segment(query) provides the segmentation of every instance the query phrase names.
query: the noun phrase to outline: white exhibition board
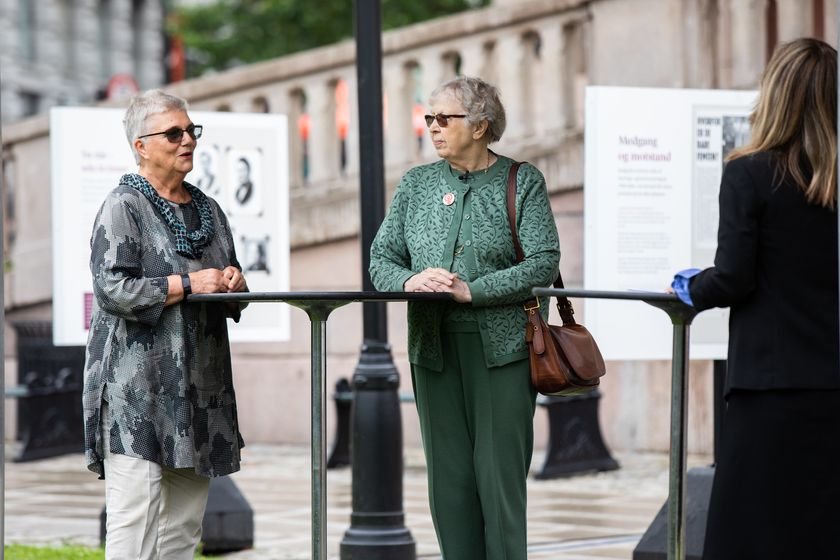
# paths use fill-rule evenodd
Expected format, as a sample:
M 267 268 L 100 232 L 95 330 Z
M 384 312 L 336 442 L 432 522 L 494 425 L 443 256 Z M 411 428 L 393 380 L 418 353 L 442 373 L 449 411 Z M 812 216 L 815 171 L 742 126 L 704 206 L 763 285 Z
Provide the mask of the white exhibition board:
M 250 291 L 289 291 L 289 209 L 288 122 L 284 115 L 225 113 L 189 111 L 192 122 L 205 126 L 194 156 L 194 169 L 185 179 L 202 189 L 219 203 L 229 219 L 238 257 Z M 94 219 L 107 193 L 116 187 L 123 173 L 138 171 L 122 125 L 124 109 L 63 107 L 51 109 L 50 131 L 52 172 L 53 290 L 53 336 L 55 345 L 86 345 L 92 298 L 91 274 L 89 269 L 90 239 Z M 231 341 L 254 342 L 288 340 L 290 333 L 289 311 L 286 305 L 250 304 L 238 324 L 230 323 Z
M 749 116 L 758 95 L 755 91 L 693 90 L 613 87 L 587 87 L 585 122 L 584 254 L 584 285 L 589 290 L 637 290 L 661 292 L 670 284 L 675 272 L 687 268 L 712 266 L 717 242 L 719 184 L 725 157 L 735 147 L 744 144 L 749 138 Z M 585 319 L 607 360 L 651 360 L 672 358 L 672 325 L 664 312 L 641 302 L 587 299 L 585 303 Z M 728 310 L 713 309 L 696 316 L 690 331 L 690 358 L 695 359 L 726 359 L 728 332 Z

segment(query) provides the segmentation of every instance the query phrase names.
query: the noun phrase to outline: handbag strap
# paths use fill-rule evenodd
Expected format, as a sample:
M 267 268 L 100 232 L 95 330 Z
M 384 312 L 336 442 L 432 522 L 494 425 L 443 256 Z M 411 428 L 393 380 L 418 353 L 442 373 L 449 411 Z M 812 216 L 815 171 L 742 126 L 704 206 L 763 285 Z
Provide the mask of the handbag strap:
M 508 175 L 507 186 L 506 201 L 508 220 L 513 242 L 516 256 L 516 263 L 521 263 L 524 259 L 524 252 L 521 246 L 516 226 L 516 209 L 515 204 L 517 185 L 518 170 L 523 162 L 514 162 L 511 167 Z M 573 317 L 574 313 L 573 306 L 566 296 L 557 296 L 557 308 L 564 325 L 568 325 L 577 324 Z M 558 267 L 557 277 L 552 286 L 558 289 L 563 289 L 564 285 L 561 273 Z M 538 307 L 538 301 L 536 298 L 529 301 L 525 304 L 526 308 L 531 308 Z

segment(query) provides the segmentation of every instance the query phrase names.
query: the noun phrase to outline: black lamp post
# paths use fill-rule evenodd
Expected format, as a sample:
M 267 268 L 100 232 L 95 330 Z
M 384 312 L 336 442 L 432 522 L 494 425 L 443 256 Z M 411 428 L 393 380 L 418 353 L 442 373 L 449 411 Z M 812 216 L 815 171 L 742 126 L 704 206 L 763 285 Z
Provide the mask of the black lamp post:
M 388 340 L 385 303 L 365 303 L 363 309 L 363 341 L 359 362 L 353 376 L 353 398 L 351 428 L 352 474 L 352 504 L 351 525 L 342 539 L 340 556 L 342 560 L 414 560 L 416 556 L 415 542 L 404 524 L 402 481 L 403 470 L 401 417 L 398 393 L 399 373 L 394 365 Z M 363 291 L 374 290 L 368 273 L 370 245 L 385 215 L 382 82 L 381 73 L 381 32 L 379 0 L 354 0 L 354 24 L 356 41 L 359 114 L 361 239 Z

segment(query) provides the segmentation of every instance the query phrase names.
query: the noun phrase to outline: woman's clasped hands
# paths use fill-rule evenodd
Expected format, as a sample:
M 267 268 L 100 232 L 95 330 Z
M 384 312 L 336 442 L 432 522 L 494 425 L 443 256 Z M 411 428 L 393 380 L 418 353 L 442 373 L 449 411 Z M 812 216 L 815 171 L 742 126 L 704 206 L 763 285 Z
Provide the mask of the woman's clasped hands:
M 407 280 L 404 285 L 405 292 L 434 292 L 451 293 L 455 301 L 461 303 L 466 303 L 471 302 L 472 298 L 468 284 L 459 278 L 457 274 L 441 268 L 432 268 L 430 267 L 416 274 Z
M 240 292 L 245 290 L 246 283 L 243 275 L 237 267 L 233 266 L 228 266 L 223 269 L 209 268 L 190 273 L 190 278 L 192 286 L 192 292 L 197 294 L 208 293 Z

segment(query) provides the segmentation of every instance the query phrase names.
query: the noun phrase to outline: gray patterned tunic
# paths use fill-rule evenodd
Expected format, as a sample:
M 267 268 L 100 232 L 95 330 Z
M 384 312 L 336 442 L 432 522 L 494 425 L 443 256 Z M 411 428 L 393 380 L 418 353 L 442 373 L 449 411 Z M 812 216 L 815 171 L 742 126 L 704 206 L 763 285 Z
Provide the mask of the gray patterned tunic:
M 177 254 L 174 235 L 147 197 L 123 183 L 108 195 L 95 220 L 91 241 L 91 271 L 93 276 L 94 306 L 88 340 L 83 398 L 87 468 L 103 476 L 102 428 L 110 430 L 110 453 L 130 455 L 173 468 L 193 468 L 197 474 L 213 477 L 238 471 L 243 443 L 238 427 L 226 318 L 230 313 L 237 322 L 240 312 L 231 313 L 227 305 L 182 303 L 163 307 L 168 291 L 167 276 L 213 267 L 220 269 L 230 265 L 241 268 L 236 258 L 231 232 L 226 217 L 216 202 L 208 198 L 215 226 L 215 236 L 196 260 Z M 171 204 L 171 209 L 191 232 L 201 225 L 195 204 Z M 110 426 L 101 426 L 102 399 L 107 400 Z

